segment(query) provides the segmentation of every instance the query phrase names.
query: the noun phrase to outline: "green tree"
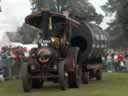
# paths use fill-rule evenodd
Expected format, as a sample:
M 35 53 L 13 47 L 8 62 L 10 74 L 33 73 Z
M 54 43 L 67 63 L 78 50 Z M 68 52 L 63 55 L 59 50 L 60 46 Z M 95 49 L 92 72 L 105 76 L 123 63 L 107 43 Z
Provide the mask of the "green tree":
M 6 33 L 9 38 L 11 42 L 19 42 L 23 43 L 23 42 L 22 38 L 18 32 L 6 32 Z
M 128 34 L 128 26 L 127 28 L 128 24 L 128 0 L 108 0 L 108 2 L 103 6 L 102 7 L 102 8 L 106 13 L 107 16 L 113 16 L 111 15 L 115 14 L 115 19 L 110 23 L 109 24 L 110 26 L 107 30 L 111 32 L 111 35 L 112 33 L 114 37 L 117 37 L 117 41 L 121 42 L 121 41 L 123 42 L 128 40 L 127 38 Z M 123 40 L 120 39 L 123 38 Z M 128 45 L 128 44 L 124 44 L 127 45 Z
M 106 13 L 106 15 L 111 16 L 112 16 L 113 12 L 115 15 L 115 20 L 114 18 L 113 22 L 110 23 L 110 27 L 114 29 L 113 30 L 114 32 L 117 28 L 123 30 L 125 32 L 127 32 L 128 30 L 127 26 L 128 24 L 128 15 L 127 17 L 128 13 L 128 0 L 107 0 L 109 1 L 105 4 L 107 5 L 102 6 L 103 9 Z M 116 29 L 115 27 L 116 25 Z
M 26 44 L 35 43 L 37 38 L 38 38 L 39 30 L 33 27 L 28 25 L 29 24 L 23 24 L 23 25 L 18 31 L 18 33 L 22 41 L 22 43 Z
M 63 7 L 68 7 L 66 5 L 68 4 L 70 0 L 30 0 L 31 3 L 33 8 L 32 7 L 33 12 L 38 11 L 40 11 L 42 7 L 43 8 L 47 8 L 52 11 L 61 12 L 63 11 L 61 10 L 65 8 Z
M 47 8 L 52 11 L 61 12 L 65 10 L 71 11 L 69 12 L 73 15 L 71 16 L 81 17 L 79 18 L 84 18 L 88 21 L 96 21 L 97 24 L 100 24 L 102 22 L 103 16 L 100 14 L 96 13 L 96 11 L 94 7 L 93 8 L 92 4 L 89 3 L 88 0 L 30 0 L 33 8 L 32 7 L 33 12 L 40 11 L 41 8 Z

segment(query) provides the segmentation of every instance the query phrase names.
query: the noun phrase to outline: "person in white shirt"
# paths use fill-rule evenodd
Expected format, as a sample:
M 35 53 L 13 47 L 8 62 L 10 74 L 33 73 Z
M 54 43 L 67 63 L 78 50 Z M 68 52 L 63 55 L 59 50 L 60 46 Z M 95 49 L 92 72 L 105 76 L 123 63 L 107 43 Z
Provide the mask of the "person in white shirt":
M 114 70 L 117 72 L 119 69 L 118 56 L 116 52 L 113 59 L 113 62 Z
M 110 53 L 107 55 L 106 61 L 107 69 L 108 72 L 112 72 L 113 70 L 112 61 L 112 57 Z

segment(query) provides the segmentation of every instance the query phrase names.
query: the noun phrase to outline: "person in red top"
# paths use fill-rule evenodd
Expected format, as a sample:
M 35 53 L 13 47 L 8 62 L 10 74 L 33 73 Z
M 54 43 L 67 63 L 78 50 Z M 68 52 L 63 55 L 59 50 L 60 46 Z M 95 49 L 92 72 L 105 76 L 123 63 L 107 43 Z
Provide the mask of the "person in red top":
M 12 68 L 13 72 L 12 71 L 13 78 L 17 78 L 18 80 L 19 76 L 21 67 L 21 65 L 23 62 L 24 53 L 22 49 L 21 51 L 21 47 L 15 47 L 17 48 L 12 48 L 11 53 L 10 51 L 11 55 L 11 56 L 13 60 L 13 64 Z
M 117 60 L 118 58 L 118 62 L 124 61 L 124 58 L 122 54 L 119 54 Z
M 118 58 L 119 68 L 120 66 L 119 70 L 122 71 L 124 68 L 124 57 L 121 53 L 119 54 L 117 60 Z

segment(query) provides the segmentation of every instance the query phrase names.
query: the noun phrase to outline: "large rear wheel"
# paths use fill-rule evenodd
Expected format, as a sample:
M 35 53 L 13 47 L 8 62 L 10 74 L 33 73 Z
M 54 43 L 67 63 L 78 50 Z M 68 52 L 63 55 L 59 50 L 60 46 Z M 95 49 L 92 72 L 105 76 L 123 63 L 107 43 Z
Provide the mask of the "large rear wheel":
M 81 79 L 81 71 L 79 67 L 77 67 L 75 72 L 71 72 L 67 73 L 69 74 L 68 80 L 69 86 L 71 88 L 79 88 L 80 87 Z

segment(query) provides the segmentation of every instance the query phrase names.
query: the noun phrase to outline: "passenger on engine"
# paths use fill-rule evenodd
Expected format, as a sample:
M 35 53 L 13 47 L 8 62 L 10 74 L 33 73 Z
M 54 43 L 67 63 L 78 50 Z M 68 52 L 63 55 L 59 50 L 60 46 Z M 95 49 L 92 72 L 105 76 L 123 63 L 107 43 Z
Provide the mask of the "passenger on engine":
M 60 38 L 63 37 L 64 33 L 64 24 L 60 23 L 57 23 L 53 25 L 53 31 L 55 34 L 55 36 Z

